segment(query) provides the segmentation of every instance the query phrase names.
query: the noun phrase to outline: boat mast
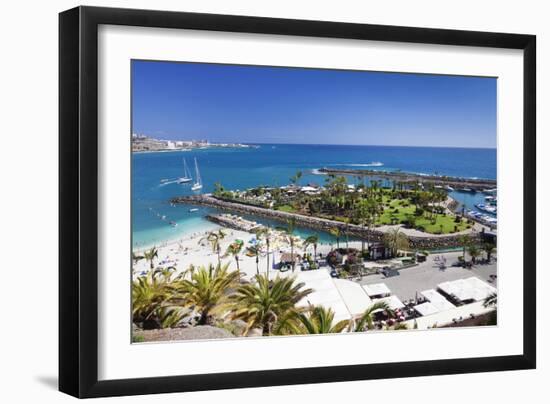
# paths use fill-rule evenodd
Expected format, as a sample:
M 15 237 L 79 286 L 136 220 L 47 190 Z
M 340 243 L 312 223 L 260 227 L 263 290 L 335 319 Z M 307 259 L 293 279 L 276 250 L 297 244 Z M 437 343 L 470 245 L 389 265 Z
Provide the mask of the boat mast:
M 198 165 L 196 157 L 194 160 L 195 160 L 196 179 L 196 184 L 201 185 L 201 180 Z
M 184 178 L 191 178 L 191 177 L 188 167 L 186 163 L 186 159 L 185 158 L 183 159 L 184 165 Z

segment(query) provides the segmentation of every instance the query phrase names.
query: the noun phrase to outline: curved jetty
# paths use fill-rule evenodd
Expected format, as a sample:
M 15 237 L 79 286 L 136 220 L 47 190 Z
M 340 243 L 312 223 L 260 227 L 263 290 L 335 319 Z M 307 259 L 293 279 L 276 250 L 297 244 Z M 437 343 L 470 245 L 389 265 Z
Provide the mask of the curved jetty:
M 348 224 L 330 219 L 320 218 L 276 210 L 235 202 L 220 199 L 210 194 L 183 196 L 174 198 L 170 201 L 175 204 L 187 204 L 207 206 L 223 210 L 261 217 L 284 222 L 294 219 L 297 225 L 326 232 L 330 232 L 331 229 L 337 228 L 349 235 L 364 239 L 371 241 L 382 241 L 385 233 L 376 229 L 369 229 L 363 226 L 352 224 Z M 409 242 L 411 247 L 417 249 L 435 249 L 461 246 L 460 238 L 463 234 L 444 235 L 430 234 L 426 233 L 426 236 L 408 236 Z M 468 234 L 474 239 L 480 237 L 479 233 L 472 233 Z
M 433 175 L 422 175 L 413 173 L 398 171 L 367 170 L 361 169 L 342 169 L 322 168 L 316 171 L 323 174 L 346 175 L 376 177 L 406 183 L 427 183 L 442 186 L 449 186 L 459 188 L 468 188 L 472 190 L 480 191 L 488 189 L 496 188 L 497 180 L 445 176 Z
M 220 225 L 227 228 L 232 228 L 232 229 L 245 231 L 251 233 L 257 232 L 265 227 L 258 223 L 253 221 L 243 219 L 243 218 L 229 214 L 221 214 L 217 215 L 207 215 L 205 218 L 212 222 Z

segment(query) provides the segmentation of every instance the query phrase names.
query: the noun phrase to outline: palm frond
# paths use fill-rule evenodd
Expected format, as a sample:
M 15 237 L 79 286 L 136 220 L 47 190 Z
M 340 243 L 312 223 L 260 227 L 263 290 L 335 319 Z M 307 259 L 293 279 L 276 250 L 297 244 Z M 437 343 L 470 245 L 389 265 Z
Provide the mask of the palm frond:
M 373 329 L 374 327 L 374 314 L 381 310 L 385 311 L 391 315 L 394 315 L 389 306 L 386 302 L 376 302 L 367 308 L 363 314 L 359 318 L 355 323 L 354 331 L 358 332 Z
M 249 324 L 249 328 L 262 328 L 264 335 L 288 331 L 291 318 L 302 310 L 295 305 L 310 293 L 312 289 L 304 289 L 304 283 L 296 283 L 294 278 L 277 278 L 273 280 L 269 280 L 266 275 L 257 275 L 251 283 L 239 286 L 229 299 L 234 304 L 230 314 L 230 318 L 242 320 Z

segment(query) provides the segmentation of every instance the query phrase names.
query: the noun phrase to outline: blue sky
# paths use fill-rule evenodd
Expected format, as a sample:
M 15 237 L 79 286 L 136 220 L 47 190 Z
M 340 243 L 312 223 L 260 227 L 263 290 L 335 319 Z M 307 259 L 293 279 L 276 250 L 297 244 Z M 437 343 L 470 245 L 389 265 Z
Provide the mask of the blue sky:
M 496 78 L 486 78 L 306 69 L 141 61 L 132 61 L 132 74 L 133 132 L 163 139 L 207 139 L 212 142 L 328 144 L 464 147 L 496 147 Z

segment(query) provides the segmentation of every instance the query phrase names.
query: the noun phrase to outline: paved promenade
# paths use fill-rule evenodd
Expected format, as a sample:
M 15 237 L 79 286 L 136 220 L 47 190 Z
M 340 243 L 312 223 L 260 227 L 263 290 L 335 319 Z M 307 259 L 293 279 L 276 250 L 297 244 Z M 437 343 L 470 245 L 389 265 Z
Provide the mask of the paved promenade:
M 494 260 L 491 264 L 478 264 L 471 269 L 467 269 L 460 267 L 452 267 L 451 264 L 456 261 L 463 253 L 453 252 L 454 253 L 436 254 L 432 254 L 427 257 L 427 261 L 417 266 L 401 270 L 400 275 L 388 278 L 386 278 L 382 275 L 371 275 L 364 277 L 360 284 L 366 284 L 385 283 L 391 291 L 394 294 L 402 301 L 416 298 L 414 293 L 429 289 L 436 288 L 438 284 L 443 282 L 466 278 L 474 276 L 491 285 L 497 287 L 496 281 L 492 282 L 490 275 L 497 275 L 497 264 Z M 447 260 L 447 267 L 441 270 L 437 262 L 433 260 L 437 256 L 444 256 Z M 467 254 L 466 259 L 470 260 Z

